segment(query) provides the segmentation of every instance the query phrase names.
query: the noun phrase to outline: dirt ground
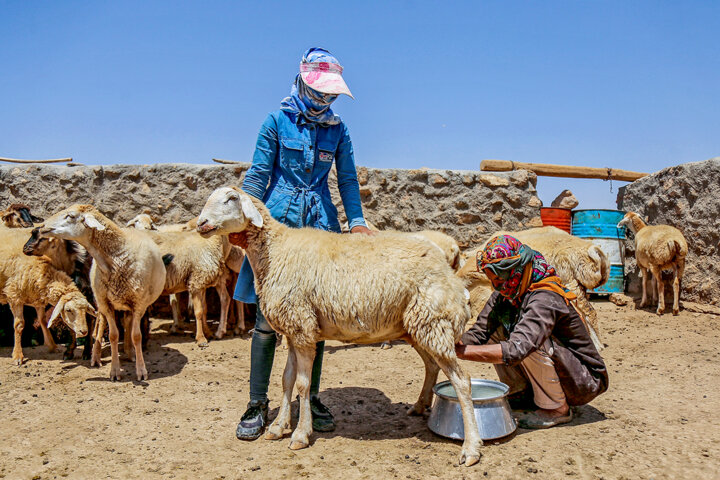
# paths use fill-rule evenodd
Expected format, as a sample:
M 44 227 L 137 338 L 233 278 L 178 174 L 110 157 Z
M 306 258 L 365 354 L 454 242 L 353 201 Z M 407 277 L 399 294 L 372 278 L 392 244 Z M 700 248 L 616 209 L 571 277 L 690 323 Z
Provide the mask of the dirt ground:
M 235 439 L 234 431 L 248 399 L 250 339 L 237 337 L 212 342 L 207 349 L 198 349 L 190 336 L 169 336 L 169 321 L 153 319 L 147 362 L 151 380 L 141 383 L 133 381 L 134 363 L 123 361 L 126 374 L 122 382 L 108 382 L 109 346 L 104 348 L 104 367 L 91 369 L 84 360 L 62 361 L 60 353 L 48 354 L 43 346 L 25 349 L 29 361 L 21 367 L 11 366 L 9 348 L 0 349 L 0 477 L 13 479 L 86 478 L 190 478 L 225 479 L 248 478 L 458 478 L 699 479 L 720 478 L 720 380 L 717 374 L 720 363 L 720 317 L 683 311 L 678 317 L 627 310 L 603 301 L 597 301 L 606 348 L 603 352 L 610 374 L 610 390 L 579 410 L 572 424 L 544 431 L 519 431 L 506 441 L 485 445 L 480 463 L 470 468 L 456 466 L 461 444 L 434 435 L 426 428 L 426 418 L 407 417 L 404 412 L 415 400 L 422 383 L 422 362 L 407 344 L 383 351 L 377 346 L 346 346 L 331 341 L 327 345 L 321 396 L 334 413 L 338 424 L 335 433 L 315 434 L 310 449 L 289 451 L 289 440 L 243 442 Z M 276 414 L 281 392 L 280 377 L 287 350 L 278 349 L 270 388 L 271 418 Z M 464 362 L 473 377 L 497 378 L 491 366 Z

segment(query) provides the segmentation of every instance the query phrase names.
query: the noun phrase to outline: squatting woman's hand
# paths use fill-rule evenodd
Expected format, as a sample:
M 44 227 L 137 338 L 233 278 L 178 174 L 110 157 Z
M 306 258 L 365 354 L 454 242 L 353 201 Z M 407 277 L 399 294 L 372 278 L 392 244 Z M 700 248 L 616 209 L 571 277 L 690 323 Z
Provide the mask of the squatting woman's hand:
M 377 232 L 370 230 L 367 226 L 357 225 L 351 229 L 351 233 L 356 234 L 354 233 L 358 233 L 372 236 L 376 235 Z

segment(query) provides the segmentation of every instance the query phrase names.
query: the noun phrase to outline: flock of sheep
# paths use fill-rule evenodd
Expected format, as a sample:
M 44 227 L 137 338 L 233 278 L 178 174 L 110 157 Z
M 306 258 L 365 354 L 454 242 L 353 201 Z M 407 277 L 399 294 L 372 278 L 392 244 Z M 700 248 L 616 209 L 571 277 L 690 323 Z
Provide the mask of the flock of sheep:
M 309 382 L 316 342 L 331 339 L 359 344 L 405 340 L 421 355 L 426 371 L 421 394 L 409 413 L 421 414 L 429 407 L 438 373 L 441 368 L 455 387 L 462 409 L 466 435 L 460 462 L 469 465 L 478 462 L 480 441 L 470 394 L 470 384 L 455 356 L 454 344 L 491 293 L 491 285 L 475 266 L 476 249 L 461 256 L 457 242 L 441 232 L 380 232 L 374 236 L 337 234 L 311 229 L 291 229 L 272 219 L 262 202 L 235 188 L 221 188 L 212 193 L 199 216 L 185 224 L 157 227 L 147 215 L 138 215 L 123 228 L 90 205 L 73 205 L 44 220 L 33 216 L 28 207 L 17 203 L 3 212 L 0 230 L 0 302 L 9 304 L 14 317 L 15 343 L 11 360 L 18 365 L 24 361 L 20 340 L 24 325 L 23 306 L 34 306 L 48 349 L 56 349 L 49 327 L 61 318 L 76 336 L 93 335 L 82 355 L 94 366 L 100 366 L 102 341 L 106 325 L 112 353 L 110 379 L 120 379 L 119 329 L 115 320 L 116 311 L 124 312 L 125 352 L 129 357 L 134 349 L 137 380 L 149 378 L 143 357 L 143 317 L 161 295 L 170 295 L 175 329 L 181 318 L 174 295 L 188 290 L 196 319 L 196 341 L 204 346 L 211 334 L 207 323 L 205 293 L 210 287 L 217 290 L 221 305 L 220 323 L 214 337 L 220 338 L 226 333 L 232 304 L 228 290 L 246 255 L 253 268 L 260 307 L 277 332 L 288 337 L 288 358 L 283 377 L 283 403 L 265 437 L 279 439 L 290 429 L 290 403 L 295 385 L 300 397 L 300 417 L 290 443 L 292 449 L 308 447 L 311 432 Z M 597 316 L 585 293 L 607 281 L 609 260 L 598 246 L 550 226 L 509 233 L 545 255 L 568 287 L 578 296 L 578 308 L 585 316 L 594 342 L 601 349 Z M 663 287 L 657 269 L 676 269 L 674 314 L 687 246 L 681 233 L 668 230 L 650 235 L 656 227 L 646 227 L 636 215 L 630 214 L 622 221 L 637 233 L 637 260 L 646 271 L 644 288 L 651 270 Z M 230 243 L 229 234 L 241 235 L 245 250 Z M 238 330 L 244 327 L 242 308 L 238 308 Z M 64 357 L 73 357 L 75 337 Z M 663 295 L 659 294 L 658 314 L 664 310 Z

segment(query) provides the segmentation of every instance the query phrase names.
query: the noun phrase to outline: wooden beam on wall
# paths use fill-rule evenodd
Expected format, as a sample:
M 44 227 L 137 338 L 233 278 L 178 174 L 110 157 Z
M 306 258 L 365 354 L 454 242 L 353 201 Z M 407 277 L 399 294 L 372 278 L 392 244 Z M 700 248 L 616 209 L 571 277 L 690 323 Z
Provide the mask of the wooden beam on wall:
M 508 171 L 524 169 L 534 172 L 537 176 L 563 177 L 566 178 L 584 178 L 626 181 L 631 182 L 647 176 L 647 173 L 636 172 L 611 168 L 600 168 L 546 164 L 539 164 L 518 162 L 503 160 L 486 159 L 481 161 L 480 168 L 483 171 Z

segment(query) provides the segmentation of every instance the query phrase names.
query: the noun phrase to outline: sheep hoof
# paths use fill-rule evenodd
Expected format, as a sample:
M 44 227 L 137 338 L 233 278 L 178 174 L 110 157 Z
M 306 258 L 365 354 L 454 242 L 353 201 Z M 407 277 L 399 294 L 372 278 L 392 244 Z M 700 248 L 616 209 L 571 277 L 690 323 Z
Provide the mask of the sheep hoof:
M 383 342 L 380 348 L 384 350 L 390 349 L 392 348 L 392 344 L 388 342 Z
M 111 367 L 110 374 L 110 380 L 113 381 L 120 381 L 122 377 L 121 376 L 119 367 Z
M 21 366 L 24 363 L 25 359 L 23 356 L 20 356 L 16 358 L 13 358 L 13 365 L 17 366 Z
M 658 308 L 656 312 L 657 315 L 663 315 L 664 311 L 664 308 Z
M 425 410 L 425 406 L 421 404 L 417 403 L 414 406 L 409 409 L 408 408 L 407 415 L 410 416 L 421 416 L 424 414 Z
M 219 340 L 220 339 L 222 339 L 225 333 L 218 330 L 215 335 L 215 338 Z
M 98 356 L 93 355 L 90 360 L 90 367 L 102 367 L 102 363 L 100 357 Z
M 679 309 L 673 309 L 673 316 L 678 316 L 679 314 Z
M 54 344 L 50 345 L 48 345 L 48 350 L 47 348 L 48 353 L 55 353 L 57 350 L 57 346 Z
M 267 440 L 277 440 L 282 438 L 283 436 L 283 429 L 278 427 L 277 429 L 273 424 L 266 432 L 264 438 Z
M 289 447 L 292 450 L 298 450 L 309 447 L 309 442 L 305 441 L 302 441 L 292 440 Z
M 144 367 L 140 368 L 136 369 L 137 380 L 139 381 L 148 380 L 149 376 L 148 375 L 147 369 Z
M 480 454 L 474 455 L 468 455 L 462 454 L 460 458 L 460 465 L 464 465 L 463 464 L 467 467 L 469 467 L 478 463 L 481 457 L 481 455 Z
M 197 345 L 198 347 L 203 349 L 208 347 L 209 345 L 209 343 L 207 339 L 202 339 L 204 340 L 199 340 L 197 341 Z
M 66 360 L 72 360 L 74 357 L 74 351 L 68 350 L 66 350 L 63 354 L 63 359 Z

